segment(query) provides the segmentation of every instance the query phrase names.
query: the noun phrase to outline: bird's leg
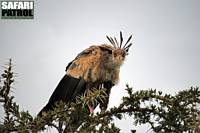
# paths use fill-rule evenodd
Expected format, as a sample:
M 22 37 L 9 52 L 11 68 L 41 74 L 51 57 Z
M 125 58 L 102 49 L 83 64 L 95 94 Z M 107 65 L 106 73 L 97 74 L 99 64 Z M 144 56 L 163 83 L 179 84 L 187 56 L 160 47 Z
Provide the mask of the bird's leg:
M 94 113 L 94 107 L 90 105 L 88 105 L 88 106 L 90 113 Z
M 108 81 L 109 82 L 106 82 L 104 83 L 102 88 L 106 89 L 105 90 L 105 92 L 106 94 L 104 99 L 99 101 L 100 105 L 101 113 L 104 113 L 106 111 L 109 101 L 109 97 L 111 89 L 114 84 L 113 83 Z
M 86 91 L 85 89 L 84 95 L 87 96 L 91 94 L 91 89 L 93 85 L 90 83 L 89 82 L 86 86 Z M 87 104 L 90 114 L 93 113 L 94 113 L 94 107 L 92 103 L 93 102 L 90 102 Z

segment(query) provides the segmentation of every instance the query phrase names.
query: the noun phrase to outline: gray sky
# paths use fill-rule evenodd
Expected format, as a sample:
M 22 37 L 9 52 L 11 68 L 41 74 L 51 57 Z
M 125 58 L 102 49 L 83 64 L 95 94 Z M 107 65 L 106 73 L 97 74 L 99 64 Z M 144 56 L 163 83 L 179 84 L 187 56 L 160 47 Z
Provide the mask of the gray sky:
M 200 1 L 196 0 L 124 0 L 123 2 L 119 0 L 111 1 L 103 0 L 99 1 L 89 0 L 80 1 L 74 0 L 62 0 L 58 1 L 42 0 L 44 1 L 35 0 L 35 16 L 34 20 L 0 20 L 0 64 L 3 65 L 9 58 L 13 59 L 17 76 L 13 92 L 16 97 L 16 101 L 21 105 L 21 109 L 28 110 L 34 115 L 45 105 L 53 91 L 64 74 L 66 65 L 81 51 L 93 44 L 100 44 L 108 42 L 105 35 L 119 36 L 119 30 L 123 31 L 125 38 L 132 34 L 134 45 L 130 48 L 130 53 L 121 69 L 120 78 L 121 79 L 118 85 L 112 89 L 109 107 L 118 105 L 122 96 L 126 95 L 124 88 L 126 83 L 138 90 L 152 88 L 156 88 L 170 94 L 174 94 L 180 90 L 189 88 L 191 86 L 200 86 L 200 63 L 199 59 L 200 55 Z M 132 126 L 132 123 L 128 117 L 126 120 L 117 123 L 122 128 L 122 132 L 128 132 Z M 138 133 L 148 131 L 149 127 L 139 127 Z

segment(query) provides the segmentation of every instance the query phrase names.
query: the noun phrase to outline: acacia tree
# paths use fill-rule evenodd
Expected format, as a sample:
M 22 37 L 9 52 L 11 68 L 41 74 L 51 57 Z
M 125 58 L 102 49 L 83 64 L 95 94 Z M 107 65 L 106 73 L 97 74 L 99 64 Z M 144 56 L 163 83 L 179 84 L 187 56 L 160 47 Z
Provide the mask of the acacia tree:
M 129 115 L 132 119 L 132 121 L 136 126 L 140 124 L 149 124 L 153 132 L 165 133 L 168 132 L 170 133 L 173 132 L 179 133 L 186 132 L 190 133 L 195 132 L 200 132 L 200 112 L 198 108 L 198 104 L 200 103 L 200 92 L 199 87 L 190 87 L 189 89 L 178 92 L 176 95 L 164 94 L 160 91 L 154 89 L 136 91 L 127 85 L 126 90 L 129 96 L 124 96 L 121 103 L 117 107 L 113 107 L 104 112 L 98 112 L 94 114 L 89 114 L 88 110 L 84 107 L 89 103 L 94 102 L 96 98 L 103 99 L 105 96 L 104 90 L 94 90 L 90 95 L 86 96 L 78 96 L 75 103 L 64 103 L 60 102 L 56 103 L 56 106 L 53 111 L 46 112 L 42 117 L 34 117 L 27 111 L 21 111 L 18 104 L 14 101 L 14 97 L 10 94 L 14 80 L 14 73 L 12 69 L 13 67 L 11 61 L 7 64 L 4 69 L 5 69 L 1 75 L 0 96 L 0 102 L 3 108 L 4 112 L 3 120 L 0 125 L 0 132 L 10 132 L 14 131 L 19 132 L 36 132 L 45 130 L 49 127 L 55 128 L 59 133 L 66 132 L 87 132 L 97 132 L 101 133 L 104 132 L 113 133 L 120 132 L 119 128 L 115 126 L 114 122 L 114 118 L 123 119 L 124 114 Z M 133 128 L 132 132 L 137 132 Z

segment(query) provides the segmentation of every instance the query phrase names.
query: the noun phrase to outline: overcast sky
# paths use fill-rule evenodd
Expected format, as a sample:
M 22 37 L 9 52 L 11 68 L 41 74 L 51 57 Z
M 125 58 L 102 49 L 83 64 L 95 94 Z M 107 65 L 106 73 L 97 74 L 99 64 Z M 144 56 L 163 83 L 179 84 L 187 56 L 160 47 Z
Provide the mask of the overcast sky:
M 46 104 L 50 96 L 60 80 L 65 73 L 65 68 L 68 63 L 75 58 L 77 54 L 91 45 L 96 44 L 108 43 L 105 36 L 108 35 L 119 37 L 119 31 L 121 30 L 126 38 L 133 33 L 133 45 L 130 49 L 130 53 L 121 69 L 120 77 L 120 81 L 118 85 L 112 89 L 109 107 L 117 106 L 120 102 L 122 96 L 126 95 L 124 88 L 126 83 L 138 90 L 152 88 L 156 88 L 167 93 L 174 94 L 179 91 L 194 86 L 200 86 L 200 20 L 200 0 L 194 0 L 117 0 L 103 0 L 99 1 L 95 0 L 86 0 L 82 1 L 74 0 L 62 0 L 58 1 L 46 0 L 35 0 L 35 18 L 32 20 L 0 20 L 0 64 L 1 66 L 7 62 L 9 58 L 12 58 L 17 76 L 13 92 L 16 97 L 16 101 L 20 104 L 20 108 L 24 110 L 29 110 L 31 114 L 36 115 L 41 108 Z M 132 123 L 127 117 L 126 120 L 117 123 L 122 128 L 122 132 L 128 132 L 132 126 Z M 139 127 L 138 133 L 142 133 L 150 128 L 148 127 L 143 128 Z

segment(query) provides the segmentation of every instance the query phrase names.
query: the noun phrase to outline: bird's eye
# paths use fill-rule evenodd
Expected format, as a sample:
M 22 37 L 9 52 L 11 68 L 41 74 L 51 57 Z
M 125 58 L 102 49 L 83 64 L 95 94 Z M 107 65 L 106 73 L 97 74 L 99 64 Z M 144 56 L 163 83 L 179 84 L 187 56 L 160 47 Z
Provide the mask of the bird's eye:
M 113 57 L 115 57 L 119 56 L 118 55 L 115 51 L 113 55 L 115 56 Z

